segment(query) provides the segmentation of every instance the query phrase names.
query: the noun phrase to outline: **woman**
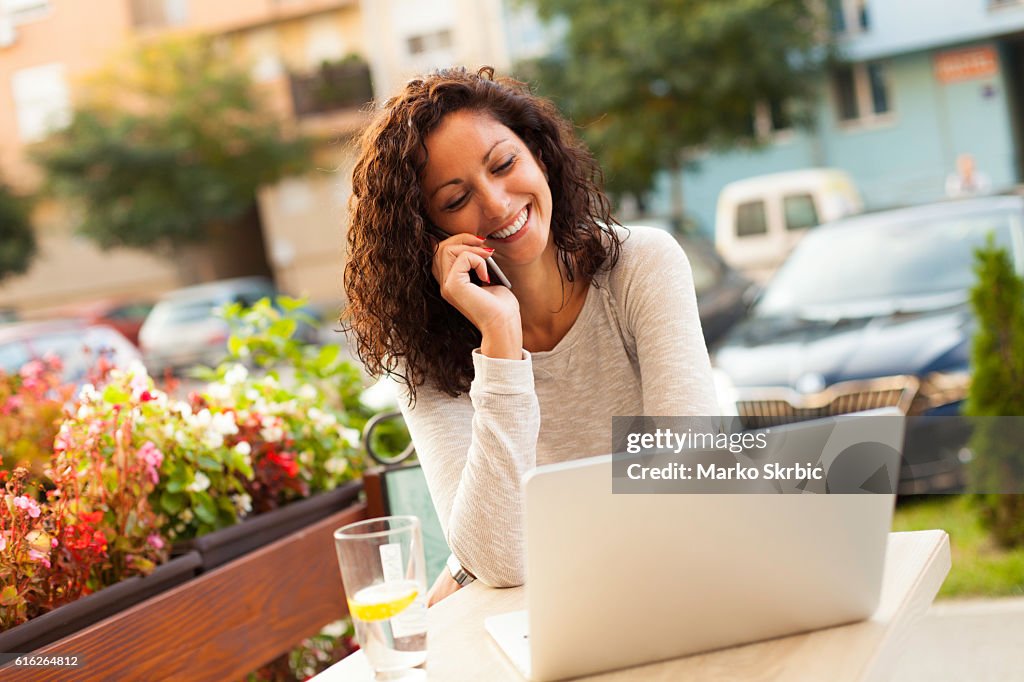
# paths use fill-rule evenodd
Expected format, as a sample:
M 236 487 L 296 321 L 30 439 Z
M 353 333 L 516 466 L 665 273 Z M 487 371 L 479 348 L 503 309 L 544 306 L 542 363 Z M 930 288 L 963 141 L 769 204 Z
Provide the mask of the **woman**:
M 616 227 L 600 185 L 599 167 L 551 103 L 531 94 L 524 84 L 494 77 L 488 67 L 474 74 L 463 69 L 445 70 L 411 82 L 389 102 L 364 135 L 354 174 L 345 284 L 349 302 L 344 318 L 355 333 L 359 355 L 371 373 L 395 375 L 403 385 L 403 411 L 453 558 L 430 592 L 431 604 L 458 588 L 455 578 L 470 574 L 492 586 L 515 586 L 523 583 L 520 478 L 539 464 L 608 453 L 613 415 L 710 415 L 717 412 L 709 360 L 702 336 L 689 264 L 674 238 L 656 229 Z M 492 256 L 512 285 L 510 290 L 491 279 L 485 259 Z

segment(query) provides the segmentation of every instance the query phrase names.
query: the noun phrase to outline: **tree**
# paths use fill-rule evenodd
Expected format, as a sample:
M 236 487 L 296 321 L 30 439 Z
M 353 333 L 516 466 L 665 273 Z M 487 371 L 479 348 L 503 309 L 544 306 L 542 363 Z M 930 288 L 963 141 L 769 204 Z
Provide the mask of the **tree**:
M 551 96 L 573 118 L 604 168 L 609 189 L 615 194 L 647 192 L 658 170 L 679 170 L 684 162 L 682 151 L 695 146 L 727 147 L 752 138 L 755 107 L 786 104 L 795 120 L 807 120 L 798 103 L 809 100 L 827 52 L 824 11 L 812 0 L 532 0 L 542 20 L 565 22 L 564 42 L 554 54 L 524 66 L 527 75 L 538 81 L 541 93 Z
M 11 275 L 24 273 L 29 267 L 37 249 L 34 232 L 30 221 L 28 203 L 25 199 L 16 195 L 4 184 L 0 182 L 0 282 Z
M 48 176 L 51 190 L 82 208 L 80 231 L 105 249 L 121 246 L 153 250 L 172 258 L 183 245 L 201 243 L 242 218 L 253 207 L 258 187 L 308 165 L 310 145 L 302 139 L 288 139 L 278 121 L 263 103 L 245 71 L 211 40 L 191 38 L 141 46 L 97 75 L 89 83 L 68 127 L 47 139 L 33 154 Z
M 990 237 L 986 245 L 975 252 L 976 283 L 971 292 L 971 302 L 978 324 L 971 351 L 972 381 L 965 412 L 974 418 L 971 445 L 974 456 L 971 466 L 972 484 L 981 494 L 973 497 L 981 513 L 982 521 L 1000 543 L 1007 546 L 1024 546 L 1024 497 L 1019 489 L 1024 477 L 1024 453 L 1021 448 L 1020 429 L 1021 419 L 1010 417 L 1024 415 L 1024 281 L 1016 274 L 1010 255 Z

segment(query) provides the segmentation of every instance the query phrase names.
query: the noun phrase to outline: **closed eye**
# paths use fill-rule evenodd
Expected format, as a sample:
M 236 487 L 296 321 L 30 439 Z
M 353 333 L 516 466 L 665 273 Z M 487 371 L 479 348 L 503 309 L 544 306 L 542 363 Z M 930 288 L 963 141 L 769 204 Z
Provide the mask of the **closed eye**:
M 517 154 L 510 154 L 507 160 L 494 170 L 495 174 L 499 174 L 508 170 L 514 165 L 517 160 Z

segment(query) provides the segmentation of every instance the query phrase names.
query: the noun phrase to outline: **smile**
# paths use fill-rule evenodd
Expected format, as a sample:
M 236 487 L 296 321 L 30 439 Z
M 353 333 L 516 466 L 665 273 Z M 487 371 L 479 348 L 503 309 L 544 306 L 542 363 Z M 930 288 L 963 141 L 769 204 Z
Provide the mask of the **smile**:
M 505 228 L 495 231 L 488 236 L 488 239 L 505 239 L 511 237 L 520 231 L 527 222 L 529 215 L 529 204 L 522 210 L 511 225 Z

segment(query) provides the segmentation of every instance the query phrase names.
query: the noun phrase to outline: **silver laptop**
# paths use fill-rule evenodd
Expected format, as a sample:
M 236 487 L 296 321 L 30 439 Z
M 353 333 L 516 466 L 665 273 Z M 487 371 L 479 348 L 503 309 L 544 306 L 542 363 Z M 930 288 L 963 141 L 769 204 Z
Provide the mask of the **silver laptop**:
M 536 468 L 524 477 L 527 610 L 494 616 L 485 620 L 486 629 L 527 678 L 544 681 L 597 673 L 857 621 L 870 616 L 877 607 L 895 494 L 612 494 L 613 458 L 609 455 Z M 822 420 L 773 429 L 785 433 L 780 459 L 806 460 L 808 444 L 817 442 L 821 462 L 852 453 L 866 436 L 858 420 Z M 890 489 L 894 492 L 905 423 L 896 411 L 874 411 L 890 418 L 873 426 L 871 440 L 884 446 Z

